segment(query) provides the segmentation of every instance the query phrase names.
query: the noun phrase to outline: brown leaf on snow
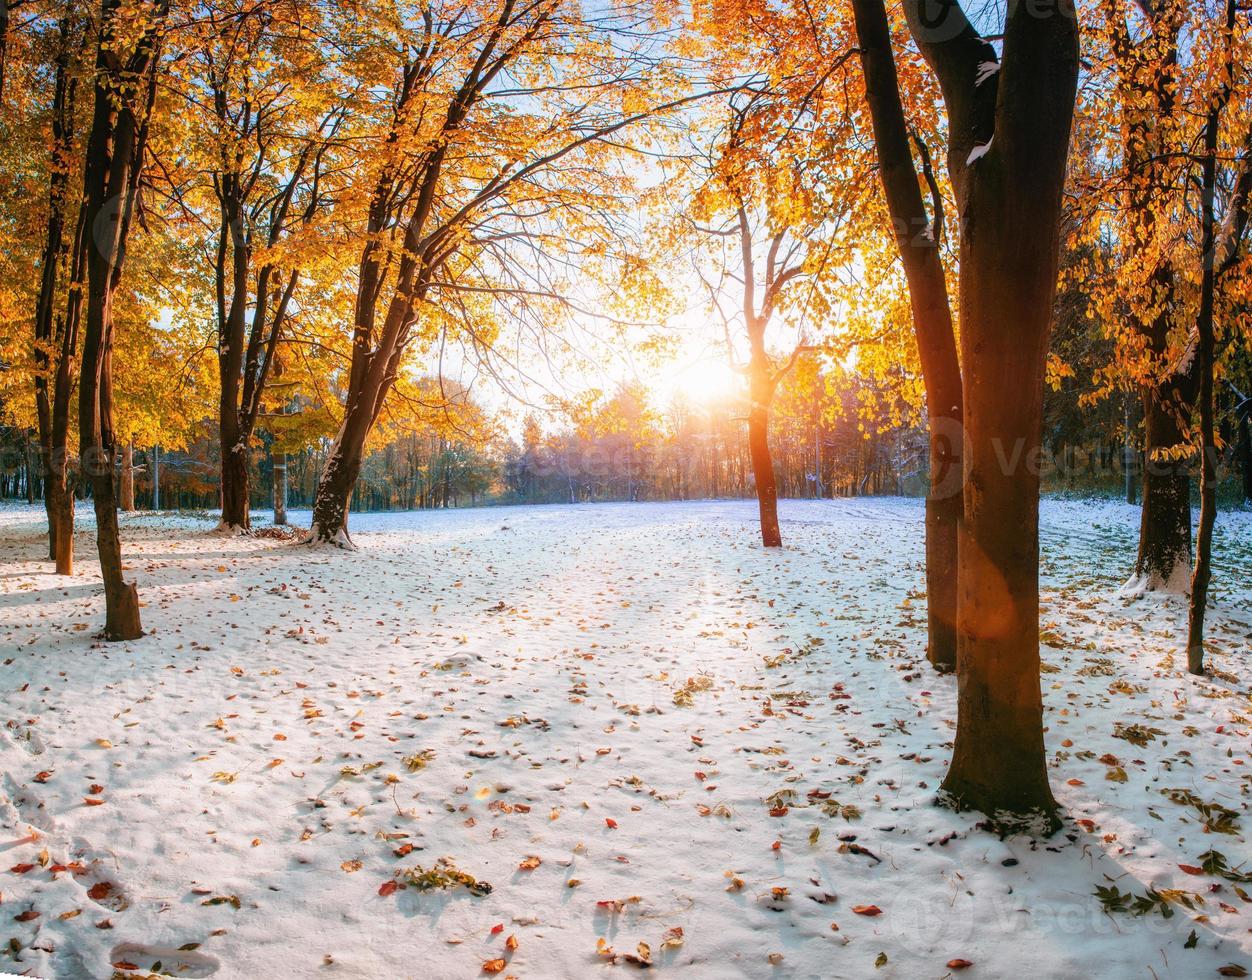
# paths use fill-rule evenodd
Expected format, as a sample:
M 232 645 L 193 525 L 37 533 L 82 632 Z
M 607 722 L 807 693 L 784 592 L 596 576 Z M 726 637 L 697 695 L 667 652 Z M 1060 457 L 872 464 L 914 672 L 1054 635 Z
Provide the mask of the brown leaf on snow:
M 529 855 L 517 865 L 519 869 L 529 871 L 534 869 L 541 865 L 542 862 L 539 856 Z
M 502 958 L 496 958 L 484 962 L 482 966 L 482 972 L 489 974 L 496 974 L 502 971 L 506 966 L 506 960 Z
M 857 914 L 871 917 L 881 915 L 883 910 L 877 906 L 872 905 L 857 905 L 852 907 L 852 911 Z
M 974 965 L 972 961 L 961 958 L 955 958 L 948 961 L 946 965 L 949 969 L 956 970 L 960 970 L 965 969 Z

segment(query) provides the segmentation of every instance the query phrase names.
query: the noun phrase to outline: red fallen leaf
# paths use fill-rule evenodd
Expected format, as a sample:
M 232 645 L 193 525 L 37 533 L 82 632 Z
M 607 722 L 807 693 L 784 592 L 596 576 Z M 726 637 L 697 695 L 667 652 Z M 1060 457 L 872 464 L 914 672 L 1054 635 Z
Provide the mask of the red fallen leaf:
M 84 797 L 83 800 L 84 805 L 89 806 L 98 806 L 103 805 L 105 801 L 101 799 L 97 799 L 89 797 Z
M 504 927 L 502 923 L 498 923 L 491 928 L 490 933 L 492 935 L 496 935 L 502 932 Z
M 140 968 L 136 964 L 123 960 L 113 962 L 112 965 L 116 970 L 136 971 Z
M 771 845 L 771 850 L 778 851 L 781 847 L 781 843 L 779 840 L 775 840 Z
M 495 974 L 500 972 L 506 967 L 506 960 L 501 958 L 485 961 L 482 966 L 482 972 L 489 974 Z
M 773 808 L 768 812 L 771 817 L 784 817 L 788 812 L 788 808 L 784 806 Z
M 396 881 L 385 881 L 380 886 L 378 890 L 378 894 L 383 897 L 389 896 L 395 893 L 399 887 Z
M 701 781 L 705 781 L 707 778 L 707 774 L 702 771 L 695 771 L 694 775 L 697 780 Z
M 958 970 L 965 969 L 974 965 L 973 962 L 962 958 L 954 958 L 946 963 L 948 969 Z
M 1204 874 L 1204 870 L 1200 867 L 1194 866 L 1193 865 L 1179 864 L 1178 866 L 1185 874 L 1199 876 Z
M 857 914 L 872 917 L 882 914 L 882 910 L 877 905 L 857 905 L 852 907 L 852 911 Z
M 50 771 L 41 771 L 35 775 L 34 780 L 39 783 L 46 783 L 51 778 L 52 774 Z
M 41 916 L 41 913 L 33 909 L 29 909 L 14 916 L 14 921 L 23 922 L 31 921 Z
M 18 874 L 24 874 L 32 870 L 35 866 L 34 864 L 26 863 L 20 863 L 14 866 L 9 870 L 13 873 Z
M 414 845 L 411 843 L 404 843 L 394 850 L 394 855 L 398 857 L 403 857 L 414 851 Z
M 692 735 L 690 736 L 691 740 L 695 745 L 699 746 L 703 746 L 703 741 L 702 737 Z
M 618 825 L 616 821 L 612 818 L 605 818 L 606 826 L 610 829 L 617 829 Z
M 1094 821 L 1086 818 L 1076 820 L 1077 824 L 1089 832 L 1094 832 L 1096 825 Z
M 1067 780 L 1067 784 L 1071 786 L 1080 786 L 1085 785 L 1083 780 L 1076 778 L 1072 778 Z
M 91 886 L 87 893 L 89 898 L 96 901 L 106 898 L 112 892 L 112 884 L 108 882 L 99 882 Z

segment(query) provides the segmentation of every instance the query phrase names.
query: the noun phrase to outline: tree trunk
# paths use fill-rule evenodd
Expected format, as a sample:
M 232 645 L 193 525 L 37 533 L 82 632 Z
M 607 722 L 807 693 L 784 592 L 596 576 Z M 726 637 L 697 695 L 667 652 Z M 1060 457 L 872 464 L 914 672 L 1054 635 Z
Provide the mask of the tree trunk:
M 768 363 L 763 363 L 754 355 L 751 368 L 750 389 L 751 404 L 748 415 L 748 439 L 750 459 L 756 486 L 762 543 L 765 548 L 781 547 L 782 543 L 777 512 L 777 491 L 773 463 L 768 441 L 769 407 L 773 394 L 773 386 Z
M 243 445 L 237 426 L 221 425 L 222 447 L 221 488 L 222 510 L 219 529 L 235 533 L 247 532 L 251 529 L 250 516 L 250 490 L 247 452 Z
M 1247 414 L 1242 414 L 1238 421 L 1238 451 L 1242 480 L 1243 498 L 1245 503 L 1252 503 L 1252 425 Z
M 134 476 L 133 441 L 128 441 L 123 449 L 121 470 L 120 505 L 122 511 L 131 512 L 135 511 L 134 492 Z
M 135 639 L 143 635 L 136 587 L 124 581 L 114 482 L 116 450 L 112 416 L 112 384 L 113 298 L 120 281 L 128 232 L 138 191 L 149 118 L 155 97 L 160 40 L 170 0 L 156 0 L 149 20 L 128 58 L 118 50 L 117 20 L 121 0 L 102 0 L 97 45 L 93 115 L 84 171 L 85 227 L 91 230 L 93 247 L 87 249 L 87 294 L 82 376 L 79 391 L 80 469 L 90 482 L 97 523 L 97 543 L 106 602 L 105 638 L 109 641 Z
M 927 215 L 912 154 L 901 100 L 886 11 L 882 0 L 855 0 L 854 14 L 882 184 L 905 273 L 926 392 L 929 421 L 929 491 L 926 504 L 925 541 L 928 621 L 928 659 L 936 670 L 948 673 L 957 667 L 957 565 L 958 527 L 962 510 L 962 409 L 961 374 L 940 248 L 943 225 L 943 203 L 931 167 L 929 154 L 919 141 L 924 175 L 932 192 L 932 215 Z
M 1127 397 L 1124 409 L 1124 425 L 1125 429 L 1123 454 L 1124 476 L 1124 483 L 1126 502 L 1133 505 L 1137 502 L 1134 467 L 1137 454 L 1135 450 L 1133 431 L 1132 404 L 1131 399 Z
M 1180 417 L 1188 405 L 1171 386 L 1145 386 L 1142 391 L 1145 426 L 1145 449 L 1141 521 L 1138 554 L 1135 569 L 1135 581 L 1147 590 L 1186 591 L 1191 555 L 1191 526 L 1190 483 L 1186 460 L 1156 458 L 1151 450 L 1177 447 L 1186 441 Z
M 160 511 L 160 454 L 159 445 L 154 445 L 152 452 L 152 510 L 156 511 Z
M 988 78 L 982 64 L 997 61 L 995 51 L 974 30 L 957 4 L 942 6 L 938 25 L 917 0 L 908 0 L 904 8 L 915 40 L 940 81 L 953 139 L 948 161 L 960 208 L 960 335 L 964 424 L 964 503 L 958 535 L 958 720 L 952 761 L 943 783 L 943 797 L 955 807 L 976 809 L 998 820 L 1011 814 L 1032 831 L 1050 833 L 1060 826 L 1047 775 L 1040 682 L 1038 567 L 1038 505 L 1044 373 L 1057 276 L 1061 204 L 1078 73 L 1078 30 L 1073 16 L 1041 16 L 1025 5 L 1010 5 L 1005 23 L 1004 64 Z
M 1195 675 L 1204 675 L 1204 626 L 1208 588 L 1211 577 L 1211 550 L 1216 514 L 1217 450 L 1215 428 L 1214 364 L 1215 354 L 1214 321 L 1214 298 L 1216 282 L 1215 253 L 1215 197 L 1217 185 L 1218 132 L 1222 113 L 1230 94 L 1229 82 L 1225 82 L 1217 98 L 1211 102 L 1206 120 L 1201 188 L 1201 240 L 1202 274 L 1200 304 L 1197 317 L 1201 454 L 1201 504 L 1189 608 L 1187 649 L 1188 671 Z M 1236 7 L 1235 0 L 1227 0 L 1225 26 L 1227 34 L 1226 49 L 1228 58 L 1232 57 L 1229 37 L 1234 28 Z M 1228 60 L 1226 66 L 1227 78 L 1234 64 Z
M 287 512 L 287 455 L 283 453 L 273 453 L 273 522 L 275 526 L 284 526 L 288 523 Z

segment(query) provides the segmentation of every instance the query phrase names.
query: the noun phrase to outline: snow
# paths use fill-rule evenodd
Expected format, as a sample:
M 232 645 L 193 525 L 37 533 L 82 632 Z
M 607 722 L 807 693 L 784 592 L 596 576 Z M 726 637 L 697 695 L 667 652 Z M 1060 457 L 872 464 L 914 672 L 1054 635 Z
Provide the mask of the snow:
M 979 144 L 974 146 L 969 153 L 966 161 L 967 165 L 971 165 L 978 160 L 987 154 L 993 145 L 994 137 L 985 144 Z
M 951 748 L 957 683 L 926 666 L 920 500 L 782 501 L 783 551 L 760 548 L 753 502 L 557 506 L 351 516 L 356 553 L 309 548 L 263 536 L 215 537 L 213 516 L 122 515 L 129 575 L 139 586 L 147 638 L 114 645 L 95 640 L 103 616 L 89 533 L 79 533 L 80 576 L 58 580 L 45 564 L 40 507 L 0 509 L 0 643 L 5 695 L 0 721 L 0 841 L 8 870 L 0 873 L 1 948 L 12 935 L 22 951 L 0 968 L 66 980 L 110 976 L 112 961 L 194 977 L 473 977 L 497 957 L 515 977 L 611 977 L 636 967 L 596 953 L 600 938 L 620 957 L 647 942 L 659 972 L 697 977 L 944 977 L 953 958 L 976 964 L 961 976 L 1204 977 L 1231 962 L 1252 968 L 1248 890 L 1198 868 L 1210 848 L 1235 866 L 1251 857 L 1248 840 L 1252 513 L 1221 513 L 1217 530 L 1210 680 L 1188 677 L 1182 652 L 1185 605 L 1177 595 L 1121 596 L 1139 513 L 1125 504 L 1047 501 L 1042 508 L 1044 687 L 1053 788 L 1066 811 L 1066 828 L 1044 844 L 979 830 L 979 817 L 932 806 Z M 1093 890 L 1115 884 L 1123 893 L 1182 888 L 1204 904 L 1138 916 L 1105 913 Z M 494 887 L 489 894 L 390 887 L 400 869 L 438 868 L 440 859 Z M 1234 834 L 1206 833 L 1191 798 L 1235 813 Z M 1140 746 L 1113 734 L 1134 723 L 1152 737 Z
M 1000 63 L 997 61 L 985 61 L 978 64 L 975 82 L 975 87 L 980 86 L 990 78 L 998 73 L 1000 69 Z

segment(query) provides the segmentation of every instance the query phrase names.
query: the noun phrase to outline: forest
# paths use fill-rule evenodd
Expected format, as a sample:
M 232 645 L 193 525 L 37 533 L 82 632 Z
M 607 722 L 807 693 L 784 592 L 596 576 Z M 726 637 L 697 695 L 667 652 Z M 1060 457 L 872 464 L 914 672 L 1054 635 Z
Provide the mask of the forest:
M 31 976 L 575 976 L 650 968 L 722 976 L 1243 976 L 1252 966 L 1249 734 L 1252 708 L 1252 6 L 1236 0 L 0 0 L 0 664 L 0 843 L 16 862 L 0 879 L 0 968 Z

